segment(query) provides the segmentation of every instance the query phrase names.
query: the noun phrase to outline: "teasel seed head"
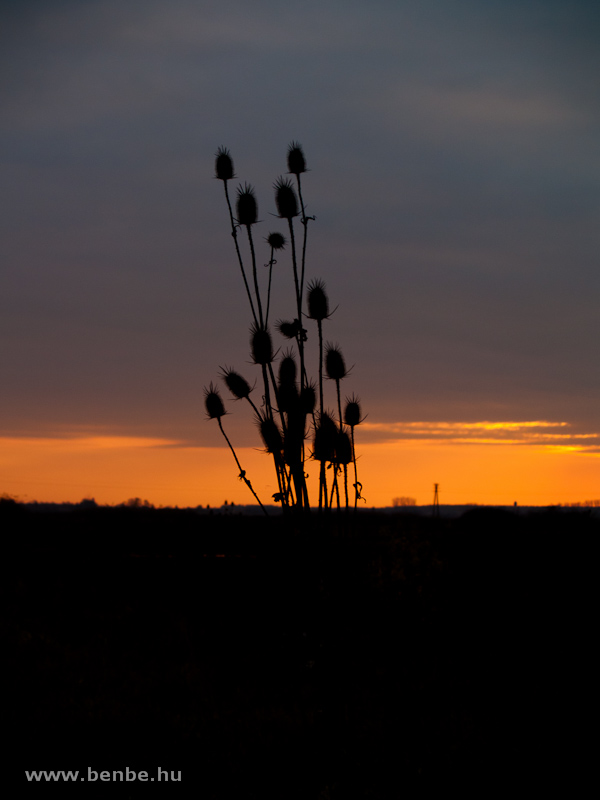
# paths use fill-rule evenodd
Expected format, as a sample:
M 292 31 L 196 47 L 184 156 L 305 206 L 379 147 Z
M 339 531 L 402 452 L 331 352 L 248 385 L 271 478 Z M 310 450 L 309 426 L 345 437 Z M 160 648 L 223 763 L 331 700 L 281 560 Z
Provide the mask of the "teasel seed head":
M 232 394 L 237 399 L 247 398 L 253 389 L 249 384 L 240 374 L 226 367 L 221 369 L 221 376 Z
M 303 387 L 301 391 L 301 406 L 304 413 L 308 414 L 312 414 L 316 405 L 316 397 L 317 397 L 315 384 L 311 382 L 311 383 Z
M 302 147 L 298 141 L 292 141 L 288 148 L 287 161 L 289 172 L 298 176 L 300 174 L 306 172 L 306 165 L 305 158 Z
M 321 279 L 317 279 L 310 282 L 307 287 L 307 296 L 308 314 L 309 318 L 319 321 L 326 319 L 329 315 L 329 303 L 325 284 Z
M 270 246 L 274 250 L 279 250 L 284 248 L 287 242 L 286 238 L 280 233 L 276 232 L 271 232 L 268 236 L 266 240 Z
M 352 446 L 350 438 L 348 434 L 345 430 L 337 431 L 335 446 L 335 459 L 338 464 L 348 464 L 352 462 Z
M 333 345 L 327 342 L 326 347 L 325 360 L 326 372 L 329 379 L 336 380 L 341 380 L 347 375 L 347 371 L 342 353 L 338 345 Z
M 279 365 L 279 369 L 278 376 L 280 385 L 289 384 L 295 385 L 297 373 L 297 367 L 295 359 L 291 350 L 284 352 L 284 353 Z
M 225 408 L 222 400 L 217 388 L 211 383 L 208 389 L 205 387 L 204 391 L 205 395 L 205 407 L 209 419 L 218 419 L 226 414 Z
M 274 356 L 273 352 L 271 336 L 268 328 L 262 327 L 254 323 L 251 327 L 251 352 L 254 364 L 265 365 L 273 361 Z
M 298 215 L 298 203 L 293 186 L 289 179 L 281 177 L 274 183 L 276 204 L 279 216 L 289 220 Z
M 292 322 L 279 320 L 276 324 L 276 326 L 279 331 L 285 338 L 292 339 L 298 335 L 300 327 L 297 319 Z
M 354 395 L 350 398 L 346 398 L 346 404 L 344 412 L 344 420 L 345 424 L 352 428 L 360 424 L 363 420 L 359 398 Z
M 242 188 L 241 184 L 237 191 L 236 211 L 237 213 L 237 222 L 241 225 L 249 226 L 257 222 L 258 212 L 257 203 L 253 187 L 246 183 Z
M 283 441 L 281 433 L 277 425 L 273 419 L 269 417 L 262 417 L 257 420 L 262 440 L 268 453 L 281 453 L 283 448 Z
M 285 353 L 279 364 L 277 393 L 278 407 L 280 411 L 288 413 L 297 408 L 299 397 L 296 382 L 297 366 L 291 350 Z
M 215 169 L 215 178 L 225 181 L 229 180 L 235 177 L 233 163 L 229 150 L 223 147 L 219 147 L 216 154 Z
M 333 462 L 335 459 L 335 447 L 338 430 L 335 421 L 330 413 L 325 412 L 320 416 L 315 429 L 313 443 L 313 450 L 312 457 L 316 460 L 324 462 Z

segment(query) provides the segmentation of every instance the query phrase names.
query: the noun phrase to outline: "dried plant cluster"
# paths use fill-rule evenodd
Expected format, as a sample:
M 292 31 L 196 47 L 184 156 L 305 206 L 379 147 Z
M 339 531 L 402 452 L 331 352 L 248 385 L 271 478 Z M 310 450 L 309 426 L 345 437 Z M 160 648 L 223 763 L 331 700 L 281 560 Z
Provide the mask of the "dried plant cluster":
M 266 451 L 273 459 L 278 485 L 273 499 L 285 509 L 309 510 L 310 503 L 306 479 L 309 460 L 319 465 L 319 509 L 349 507 L 348 468 L 353 465 L 353 505 L 356 509 L 362 488 L 357 476 L 354 429 L 362 420 L 359 399 L 353 395 L 347 399 L 342 413 L 340 384 L 349 374 L 339 345 L 323 342 L 323 323 L 331 317 L 329 300 L 324 282 L 318 279 L 309 281 L 305 289 L 305 272 L 308 226 L 315 218 L 306 215 L 300 176 L 307 171 L 304 153 L 299 143 L 292 141 L 287 154 L 288 173 L 293 179 L 281 177 L 274 183 L 276 214 L 287 227 L 286 234 L 271 231 L 265 239 L 270 251 L 267 288 L 260 289 L 253 227 L 258 224 L 258 206 L 254 189 L 247 182 L 238 187 L 234 214 L 227 183 L 235 177 L 233 161 L 227 148 L 218 148 L 214 174 L 223 184 L 235 249 L 251 311 L 250 346 L 252 360 L 260 372 L 261 399 L 255 403 L 251 396 L 255 386 L 231 368 L 221 368 L 221 377 L 234 399 L 250 403 Z M 271 292 L 276 255 L 285 250 L 289 255 L 295 298 L 296 317 L 292 320 L 276 320 L 275 329 L 290 344 L 284 351 L 274 345 L 270 326 Z M 205 405 L 208 417 L 216 420 L 235 458 L 241 480 L 245 482 L 265 512 L 223 428 L 222 419 L 227 413 L 218 388 L 211 383 L 205 391 Z M 305 352 L 309 339 L 304 319 L 310 320 L 316 326 L 319 370 L 317 382 L 308 377 L 305 362 Z M 330 411 L 325 406 L 324 379 L 335 385 L 336 411 Z M 295 239 L 298 220 L 302 227 L 301 244 Z

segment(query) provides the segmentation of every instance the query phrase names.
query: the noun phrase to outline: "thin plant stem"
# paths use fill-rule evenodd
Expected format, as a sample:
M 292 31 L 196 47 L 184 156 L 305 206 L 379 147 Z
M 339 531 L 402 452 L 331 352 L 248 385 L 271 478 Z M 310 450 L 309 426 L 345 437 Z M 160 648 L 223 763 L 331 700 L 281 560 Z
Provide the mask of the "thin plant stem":
M 349 507 L 348 486 L 348 483 L 347 464 L 343 464 L 344 472 L 344 480 L 345 502 L 345 506 L 347 510 Z
M 307 240 L 308 218 L 306 217 L 301 188 L 300 173 L 296 173 L 298 188 L 298 192 L 301 205 L 302 215 L 302 223 L 304 228 L 302 252 L 301 269 L 298 316 L 300 327 L 299 337 L 301 342 L 301 349 L 300 353 L 301 359 L 301 389 L 304 385 L 308 385 L 308 381 L 304 382 L 305 377 L 304 362 L 304 353 L 302 329 L 302 324 L 301 307 L 303 294 Z M 309 508 L 309 503 L 306 482 L 304 481 L 305 500 L 307 508 Z M 302 447 L 302 460 L 304 464 L 304 441 Z M 314 422 L 314 414 L 313 416 L 313 424 Z
M 286 476 L 285 467 L 279 464 L 279 459 L 275 453 L 274 456 L 274 461 L 275 463 L 279 489 L 279 493 L 282 499 L 282 506 L 284 505 L 283 500 L 284 496 L 284 492 L 285 480 Z
M 319 341 L 319 388 L 320 410 L 321 417 L 323 414 L 324 407 L 323 384 L 323 345 L 322 324 L 322 320 L 317 320 Z
M 272 418 L 272 407 L 270 397 L 269 381 L 268 376 L 266 365 L 262 363 L 262 370 L 263 380 L 265 391 L 264 402 L 265 400 L 265 412 L 266 416 Z
M 271 252 L 269 264 L 269 279 L 268 284 L 267 305 L 265 319 L 265 327 L 268 323 L 268 320 L 270 304 L 271 287 L 272 275 L 272 271 L 273 265 L 277 262 L 274 258 L 274 249 L 275 248 L 271 247 Z
M 355 496 L 354 508 L 356 511 L 359 492 L 358 487 L 357 468 L 356 457 L 355 453 L 354 432 L 354 426 L 351 426 L 351 435 L 352 451 L 352 455 L 354 467 L 355 483 L 354 482 Z
M 246 226 L 250 246 L 252 262 L 253 278 L 254 280 L 255 292 L 259 314 L 259 319 L 261 327 L 263 326 L 263 320 L 262 307 L 258 283 L 255 252 L 251 230 L 251 225 Z
M 323 343 L 322 320 L 318 318 L 317 322 L 318 328 L 319 350 L 319 385 L 320 419 L 322 419 L 324 408 L 323 381 Z M 324 500 L 325 509 L 328 507 L 327 498 L 327 484 L 326 477 L 325 464 L 322 460 L 320 471 L 320 481 L 319 504 L 319 508 L 322 509 L 322 497 Z
M 291 498 L 291 502 L 293 506 L 295 504 L 295 500 L 293 492 L 292 483 L 292 475 L 290 469 L 289 474 L 286 470 L 286 480 L 287 482 L 286 497 L 289 495 Z
M 237 238 L 237 226 L 234 219 L 228 192 L 227 181 L 223 181 L 224 185 L 226 199 L 228 207 L 232 229 L 232 235 L 234 239 L 235 247 L 249 301 L 253 317 L 256 324 L 258 325 L 258 320 L 253 304 L 250 290 L 243 265 L 243 260 L 241 255 Z
M 276 382 L 271 363 L 269 363 L 268 368 L 275 395 L 275 399 L 279 413 L 282 426 L 282 430 L 284 435 L 286 434 L 287 428 L 283 412 L 281 411 L 279 398 L 279 394 Z
M 286 423 L 284 414 L 281 410 L 280 406 L 278 389 L 271 363 L 269 363 L 268 368 L 275 395 L 275 399 L 280 418 L 284 439 L 287 434 L 288 427 Z M 287 480 L 287 472 L 284 458 L 280 467 L 281 471 Z M 291 464 L 290 469 L 291 471 Z
M 334 473 L 334 480 L 332 486 L 330 499 L 329 504 L 330 509 L 333 504 L 333 499 L 334 491 L 335 489 L 338 511 L 340 508 L 340 499 L 338 483 L 337 476 L 338 469 L 338 465 L 334 463 L 333 465 Z
M 291 243 L 293 268 L 297 306 L 297 317 L 300 328 L 298 336 L 298 342 L 300 358 L 301 390 L 304 388 L 304 376 L 305 372 L 304 365 L 304 343 L 302 333 L 302 313 L 301 309 L 302 303 L 302 297 L 300 293 L 300 288 L 298 278 L 297 260 L 293 221 L 291 217 L 288 219 Z
M 319 503 L 319 510 L 323 507 L 323 502 L 326 510 L 328 507 L 327 499 L 328 497 L 328 493 L 326 475 L 326 471 L 325 462 L 321 460 L 320 465 L 320 480 Z
M 300 295 L 303 295 L 305 268 L 306 250 L 307 240 L 308 218 L 306 217 L 301 188 L 300 173 L 296 174 L 298 188 L 298 192 L 301 205 L 302 215 L 302 223 L 304 227 L 303 242 L 302 253 L 301 270 L 300 291 Z
M 246 398 L 258 417 L 260 417 L 260 415 L 259 411 L 257 407 L 248 395 Z
M 270 397 L 269 380 L 267 369 L 267 365 L 262 364 L 262 369 L 263 381 L 265 389 L 265 417 L 268 418 L 273 419 L 273 414 L 271 401 Z M 280 458 L 277 454 L 273 453 L 275 466 L 281 491 L 282 491 L 280 476 L 281 469 Z
M 300 328 L 297 338 L 300 358 L 300 391 L 303 391 L 305 384 L 304 345 L 302 330 L 302 299 L 298 277 L 297 260 L 295 239 L 293 223 L 291 216 L 288 220 L 290 235 L 294 281 L 296 294 L 297 310 L 297 317 Z M 301 461 L 302 471 L 302 477 L 304 474 L 304 449 L 302 446 L 302 457 Z M 304 485 L 302 492 L 302 497 L 307 497 L 304 477 L 302 481 Z M 297 502 L 302 502 L 297 496 Z
M 250 481 L 246 476 L 246 472 L 243 470 L 232 445 L 223 428 L 220 417 L 216 417 L 221 431 L 230 448 L 240 472 L 239 476 L 246 484 L 251 491 L 266 516 L 269 516 L 266 510 L 253 488 Z
M 258 408 L 257 407 L 254 403 L 249 396 L 246 396 L 247 401 L 248 401 L 255 413 L 258 419 L 259 418 L 260 420 L 261 415 Z M 287 502 L 286 495 L 282 493 L 282 497 L 286 500 L 285 505 L 287 505 Z M 278 481 L 279 479 L 279 471 L 278 474 Z M 277 470 L 277 465 L 276 467 L 276 472 Z
M 340 385 L 340 380 L 336 378 L 336 383 L 338 406 L 339 421 L 339 425 L 340 435 L 343 431 L 342 417 L 341 408 Z M 349 504 L 348 493 L 348 485 L 347 468 L 347 464 L 344 464 L 344 483 L 345 497 L 346 507 L 347 509 Z

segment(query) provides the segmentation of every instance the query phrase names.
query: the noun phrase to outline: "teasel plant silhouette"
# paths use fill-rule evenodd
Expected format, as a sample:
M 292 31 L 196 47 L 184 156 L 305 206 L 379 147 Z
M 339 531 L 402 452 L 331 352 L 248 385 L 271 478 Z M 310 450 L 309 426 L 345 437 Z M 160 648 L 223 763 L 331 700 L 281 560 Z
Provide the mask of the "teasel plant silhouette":
M 216 152 L 215 177 L 223 183 L 234 245 L 251 311 L 250 348 L 252 363 L 260 368 L 261 402 L 250 397 L 256 387 L 233 368 L 221 367 L 220 375 L 235 401 L 241 400 L 249 403 L 265 452 L 272 456 L 277 480 L 277 490 L 272 497 L 284 510 L 310 511 L 306 468 L 308 459 L 306 443 L 312 427 L 312 461 L 319 464 L 319 509 L 332 509 L 334 493 L 340 510 L 340 489 L 337 476 L 344 472 L 345 508 L 349 508 L 347 472 L 348 464 L 355 463 L 355 509 L 359 498 L 353 428 L 361 421 L 360 407 L 356 410 L 357 400 L 348 401 L 344 420 L 341 413 L 340 381 L 348 375 L 341 351 L 337 345 L 323 346 L 323 322 L 331 317 L 325 283 L 317 278 L 309 282 L 306 295 L 306 312 L 303 307 L 308 225 L 316 217 L 307 215 L 302 191 L 301 176 L 308 171 L 302 146 L 294 140 L 287 149 L 288 174 L 296 178 L 279 177 L 274 184 L 276 216 L 287 225 L 287 236 L 277 231 L 269 233 L 264 240 L 270 249 L 270 258 L 264 265 L 268 270 L 268 286 L 261 291 L 253 229 L 259 222 L 255 189 L 248 183 L 238 186 L 234 213 L 227 184 L 236 176 L 229 149 L 221 147 Z M 282 352 L 274 346 L 269 325 L 273 268 L 284 255 L 289 256 L 293 280 L 295 319 L 277 321 L 274 328 L 290 345 Z M 212 383 L 205 391 L 205 404 L 209 419 L 216 419 L 239 468 L 239 477 L 245 481 L 263 510 L 268 513 L 253 489 L 223 428 L 222 418 L 227 412 L 217 389 Z M 319 375 L 317 384 L 307 374 L 305 352 L 308 336 L 303 324 L 304 317 L 317 322 Z M 335 382 L 337 394 L 337 415 L 324 408 L 324 363 L 327 378 Z M 296 229 L 298 218 L 303 228 L 301 253 L 298 253 Z M 246 256 L 237 234 L 245 227 L 247 242 Z M 333 476 L 330 491 L 327 483 L 327 472 L 331 468 Z M 276 279 L 281 271 L 278 264 Z

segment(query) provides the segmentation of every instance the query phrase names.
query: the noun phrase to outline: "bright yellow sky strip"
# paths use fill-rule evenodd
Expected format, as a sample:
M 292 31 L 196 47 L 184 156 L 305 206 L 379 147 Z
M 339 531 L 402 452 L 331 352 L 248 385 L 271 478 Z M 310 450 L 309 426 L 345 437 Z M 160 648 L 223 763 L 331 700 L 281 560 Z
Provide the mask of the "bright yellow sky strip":
M 360 427 L 369 430 L 392 432 L 417 431 L 422 432 L 443 431 L 496 430 L 517 431 L 532 428 L 552 428 L 569 426 L 569 422 L 533 421 L 526 421 L 492 422 L 488 421 L 476 422 L 445 422 L 402 422 L 382 423 L 364 422 Z
M 125 436 L 91 435 L 89 431 L 81 437 L 0 437 L 0 492 L 26 501 L 73 502 L 92 497 L 102 504 L 115 504 L 137 496 L 156 505 L 219 506 L 226 500 L 240 504 L 255 504 L 249 490 L 237 477 L 238 470 L 227 447 L 198 447 L 168 439 Z M 390 505 L 395 496 L 411 496 L 421 505 L 431 503 L 434 483 L 439 483 L 441 503 L 546 505 L 600 498 L 600 454 L 578 443 L 528 441 L 513 434 L 509 440 L 480 437 L 435 438 L 429 430 L 429 439 L 401 439 L 382 442 L 361 442 L 361 426 L 356 431 L 358 475 L 369 508 Z M 255 448 L 238 448 L 238 456 L 262 502 L 268 504 L 278 488 L 271 458 Z M 318 473 L 316 463 L 308 461 L 310 501 L 316 502 Z M 447 423 L 458 433 L 463 424 Z M 475 432 L 489 429 L 470 423 Z M 350 485 L 353 481 L 353 467 L 349 467 Z M 525 431 L 533 426 L 518 423 Z M 590 438 L 596 434 L 580 434 Z

